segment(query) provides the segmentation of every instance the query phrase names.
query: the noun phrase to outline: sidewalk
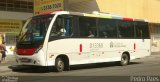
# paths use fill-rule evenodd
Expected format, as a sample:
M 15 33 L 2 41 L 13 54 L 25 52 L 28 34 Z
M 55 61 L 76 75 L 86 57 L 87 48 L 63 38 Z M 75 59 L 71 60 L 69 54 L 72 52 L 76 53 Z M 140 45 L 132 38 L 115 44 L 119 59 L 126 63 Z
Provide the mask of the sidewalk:
M 2 64 L 6 64 L 10 62 L 15 62 L 15 56 L 13 55 L 7 55 L 6 60 L 6 62 Z M 152 52 L 151 55 L 160 55 L 160 52 Z M 1 67 L 1 62 L 0 65 Z
M 11 62 L 15 61 L 15 55 L 7 55 L 6 58 L 6 62 Z
M 10 71 L 13 70 L 8 67 L 11 66 L 14 64 L 15 60 L 15 56 L 13 55 L 7 55 L 6 57 L 6 61 L 4 63 L 0 63 L 0 73 L 7 72 L 8 71 Z

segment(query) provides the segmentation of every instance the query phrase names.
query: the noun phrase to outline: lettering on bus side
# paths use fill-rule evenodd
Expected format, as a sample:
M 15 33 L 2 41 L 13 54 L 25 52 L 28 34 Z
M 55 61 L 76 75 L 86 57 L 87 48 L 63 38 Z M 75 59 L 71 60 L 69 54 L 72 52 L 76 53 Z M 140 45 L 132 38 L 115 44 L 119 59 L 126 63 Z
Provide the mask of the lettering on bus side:
M 104 44 L 102 43 L 90 43 L 90 51 L 95 51 L 99 50 L 99 49 L 104 47 Z
M 110 42 L 110 48 L 117 47 L 126 47 L 126 45 L 120 42 Z

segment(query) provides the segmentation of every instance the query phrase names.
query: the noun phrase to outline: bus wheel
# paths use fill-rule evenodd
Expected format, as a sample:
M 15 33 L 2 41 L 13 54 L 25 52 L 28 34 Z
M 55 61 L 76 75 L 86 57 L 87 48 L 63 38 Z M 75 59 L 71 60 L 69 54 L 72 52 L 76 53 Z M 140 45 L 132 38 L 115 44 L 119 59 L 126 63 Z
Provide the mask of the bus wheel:
M 130 60 L 128 55 L 125 53 L 123 53 L 121 57 L 120 65 L 123 66 L 128 65 Z
M 55 63 L 55 67 L 57 72 L 60 72 L 64 71 L 64 66 L 65 68 L 64 63 L 64 62 L 61 58 L 57 58 Z

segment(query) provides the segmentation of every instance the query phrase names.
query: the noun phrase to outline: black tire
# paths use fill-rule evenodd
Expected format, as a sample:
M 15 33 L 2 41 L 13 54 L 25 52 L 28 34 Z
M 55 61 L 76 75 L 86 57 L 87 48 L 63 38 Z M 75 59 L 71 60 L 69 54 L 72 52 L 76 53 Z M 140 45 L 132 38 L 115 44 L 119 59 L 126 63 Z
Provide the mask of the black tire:
M 60 58 L 57 58 L 55 62 L 55 67 L 57 72 L 60 72 L 64 71 L 65 65 L 64 61 Z
M 128 65 L 130 61 L 129 56 L 125 53 L 123 53 L 121 57 L 120 65 L 123 66 L 124 66 Z

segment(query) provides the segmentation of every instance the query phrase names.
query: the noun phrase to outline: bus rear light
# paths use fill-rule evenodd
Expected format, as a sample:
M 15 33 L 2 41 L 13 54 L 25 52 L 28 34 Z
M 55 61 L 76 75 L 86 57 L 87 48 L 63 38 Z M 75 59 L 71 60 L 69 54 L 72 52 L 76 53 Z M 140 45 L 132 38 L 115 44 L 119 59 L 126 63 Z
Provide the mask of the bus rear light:
M 16 52 L 18 55 L 33 55 L 35 53 L 36 49 L 37 48 L 33 48 L 29 49 L 17 49 Z

